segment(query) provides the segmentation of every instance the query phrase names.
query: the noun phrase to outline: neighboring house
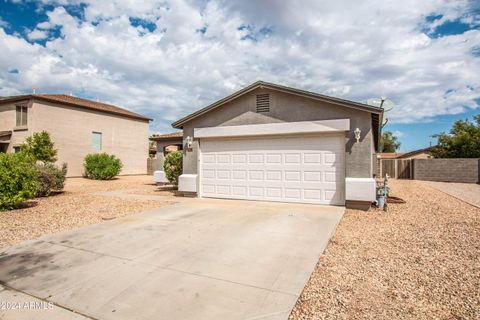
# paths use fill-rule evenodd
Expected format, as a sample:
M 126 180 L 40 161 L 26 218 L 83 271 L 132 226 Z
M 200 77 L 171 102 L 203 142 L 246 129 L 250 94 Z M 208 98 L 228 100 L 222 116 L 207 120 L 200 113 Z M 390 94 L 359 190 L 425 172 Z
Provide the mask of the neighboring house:
M 179 181 L 179 190 L 204 197 L 344 205 L 366 208 L 375 200 L 375 182 L 373 175 L 376 169 L 376 152 L 379 142 L 383 110 L 372 106 L 269 83 L 259 81 L 239 91 L 175 122 L 172 127 L 183 130 L 184 159 L 183 164 L 183 173 Z
M 400 153 L 386 152 L 382 152 L 377 154 L 378 159 L 395 159 L 399 157 L 405 153 Z
M 397 157 L 399 159 L 429 159 L 433 158 L 430 151 L 432 148 L 433 147 L 428 147 L 426 148 L 420 149 L 405 153 L 404 153 Z
M 164 157 L 170 152 L 184 149 L 182 143 L 183 136 L 182 130 L 177 132 L 150 136 L 150 140 L 156 144 L 156 156 L 158 163 L 157 168 L 163 168 Z
M 27 95 L 0 98 L 0 150 L 4 152 L 15 152 L 19 150 L 26 137 L 31 135 L 35 132 L 48 131 L 58 150 L 58 163 L 68 163 L 68 177 L 83 175 L 83 161 L 86 154 L 104 152 L 116 155 L 123 163 L 122 174 L 145 174 L 147 169 L 146 159 L 148 155 L 148 132 L 150 119 L 136 113 L 112 105 L 60 94 L 33 94 Z
M 379 159 L 428 159 L 433 158 L 430 151 L 433 147 L 428 147 L 426 148 L 420 149 L 405 153 L 379 153 L 378 156 Z

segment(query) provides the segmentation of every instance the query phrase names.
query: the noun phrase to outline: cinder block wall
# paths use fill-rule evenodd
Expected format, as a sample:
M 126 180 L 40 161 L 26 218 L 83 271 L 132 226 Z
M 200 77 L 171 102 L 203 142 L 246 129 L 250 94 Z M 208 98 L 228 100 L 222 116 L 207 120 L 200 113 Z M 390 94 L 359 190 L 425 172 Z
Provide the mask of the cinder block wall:
M 418 180 L 437 181 L 452 182 L 475 183 L 479 183 L 480 178 L 479 173 L 480 159 L 472 158 L 474 159 L 464 159 L 457 158 L 453 159 L 414 159 L 414 179 Z

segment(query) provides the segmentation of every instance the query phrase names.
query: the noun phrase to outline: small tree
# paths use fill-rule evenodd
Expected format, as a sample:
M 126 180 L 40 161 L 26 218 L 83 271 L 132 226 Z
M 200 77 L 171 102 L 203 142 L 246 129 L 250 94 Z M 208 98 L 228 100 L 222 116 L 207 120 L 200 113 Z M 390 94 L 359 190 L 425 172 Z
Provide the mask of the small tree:
M 166 155 L 163 166 L 166 177 L 169 181 L 171 183 L 175 185 L 178 185 L 178 179 L 181 174 L 182 174 L 183 168 L 183 155 L 182 151 L 175 151 Z
M 54 147 L 54 144 L 48 132 L 43 131 L 35 133 L 31 136 L 27 137 L 24 144 L 21 147 L 21 151 L 27 155 L 32 157 L 35 162 L 40 161 L 44 163 L 54 163 L 57 159 L 57 151 Z
M 9 210 L 16 208 L 21 203 L 35 196 L 37 188 L 37 173 L 30 160 L 25 154 L 21 153 L 0 153 L 0 211 Z
M 98 180 L 108 180 L 112 179 L 119 174 L 123 165 L 120 159 L 116 158 L 114 155 L 110 155 L 106 153 L 101 153 L 97 154 L 90 154 L 85 157 L 84 162 L 84 168 L 85 170 L 84 175 L 86 178 Z
M 396 150 L 400 147 L 401 143 L 398 141 L 398 137 L 394 136 L 392 132 L 388 131 L 386 131 L 382 133 L 380 144 L 380 151 L 383 152 L 387 153 L 396 152 Z
M 63 164 L 62 168 L 58 168 L 53 164 L 57 159 L 57 149 L 55 149 L 54 144 L 48 132 L 43 131 L 41 132 L 35 133 L 31 136 L 27 137 L 21 148 L 21 152 L 32 161 L 32 164 L 37 172 L 37 196 L 48 196 L 53 192 L 62 190 L 65 182 L 67 170 L 67 165 Z
M 480 158 L 480 113 L 474 117 L 475 122 L 472 122 L 467 119 L 465 120 L 460 120 L 456 121 L 451 129 L 450 128 L 449 134 L 443 133 L 437 134 L 432 136 L 438 139 L 437 147 L 432 148 L 431 153 L 434 157 L 441 158 Z

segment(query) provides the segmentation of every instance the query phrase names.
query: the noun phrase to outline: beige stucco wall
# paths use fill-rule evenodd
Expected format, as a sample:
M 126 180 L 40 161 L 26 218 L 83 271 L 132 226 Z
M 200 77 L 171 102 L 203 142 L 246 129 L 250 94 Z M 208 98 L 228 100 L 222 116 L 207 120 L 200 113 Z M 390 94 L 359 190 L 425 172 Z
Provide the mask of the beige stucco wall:
M 49 132 L 58 150 L 58 165 L 64 162 L 68 163 L 68 176 L 81 176 L 83 172 L 83 160 L 86 154 L 97 152 L 92 149 L 92 131 L 102 132 L 102 152 L 116 155 L 124 165 L 121 174 L 146 174 L 147 169 L 148 145 L 148 122 L 89 110 L 77 107 L 64 106 L 58 104 L 34 101 L 28 111 L 28 130 L 18 131 L 14 130 L 8 152 L 16 145 L 21 144 L 28 135 L 44 130 Z M 15 122 L 15 105 L 10 106 L 0 106 L 0 131 L 13 129 Z

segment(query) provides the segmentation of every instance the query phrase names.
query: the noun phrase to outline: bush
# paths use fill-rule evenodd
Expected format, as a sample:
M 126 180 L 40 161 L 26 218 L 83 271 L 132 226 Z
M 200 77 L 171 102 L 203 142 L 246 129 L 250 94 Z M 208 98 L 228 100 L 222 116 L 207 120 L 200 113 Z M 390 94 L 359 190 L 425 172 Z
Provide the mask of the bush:
M 112 155 L 105 153 L 100 153 L 98 154 L 90 154 L 85 157 L 84 162 L 84 168 L 85 170 L 84 175 L 86 178 L 98 180 L 108 180 L 113 178 L 119 174 L 121 170 L 122 166 L 121 160 Z
M 30 156 L 34 159 L 34 162 L 40 161 L 44 163 L 53 163 L 57 160 L 56 156 L 58 151 L 54 148 L 54 144 L 50 137 L 49 133 L 45 131 L 35 133 L 31 136 L 27 137 L 24 144 L 21 147 L 21 151 Z
M 37 173 L 33 166 L 31 159 L 21 152 L 19 153 L 0 153 L 0 211 L 10 210 L 16 208 L 21 203 L 35 196 L 37 188 Z
M 181 174 L 182 174 L 183 168 L 183 155 L 182 151 L 175 151 L 166 155 L 165 159 L 164 160 L 164 170 L 166 177 L 169 181 L 169 182 L 173 184 L 178 185 L 178 179 Z
M 36 196 L 41 197 L 50 196 L 53 192 L 57 192 L 63 190 L 66 177 L 67 169 L 67 165 L 65 162 L 62 166 L 62 168 L 59 168 L 52 164 L 48 163 L 46 164 L 36 164 L 35 168 L 37 172 L 37 185 Z

